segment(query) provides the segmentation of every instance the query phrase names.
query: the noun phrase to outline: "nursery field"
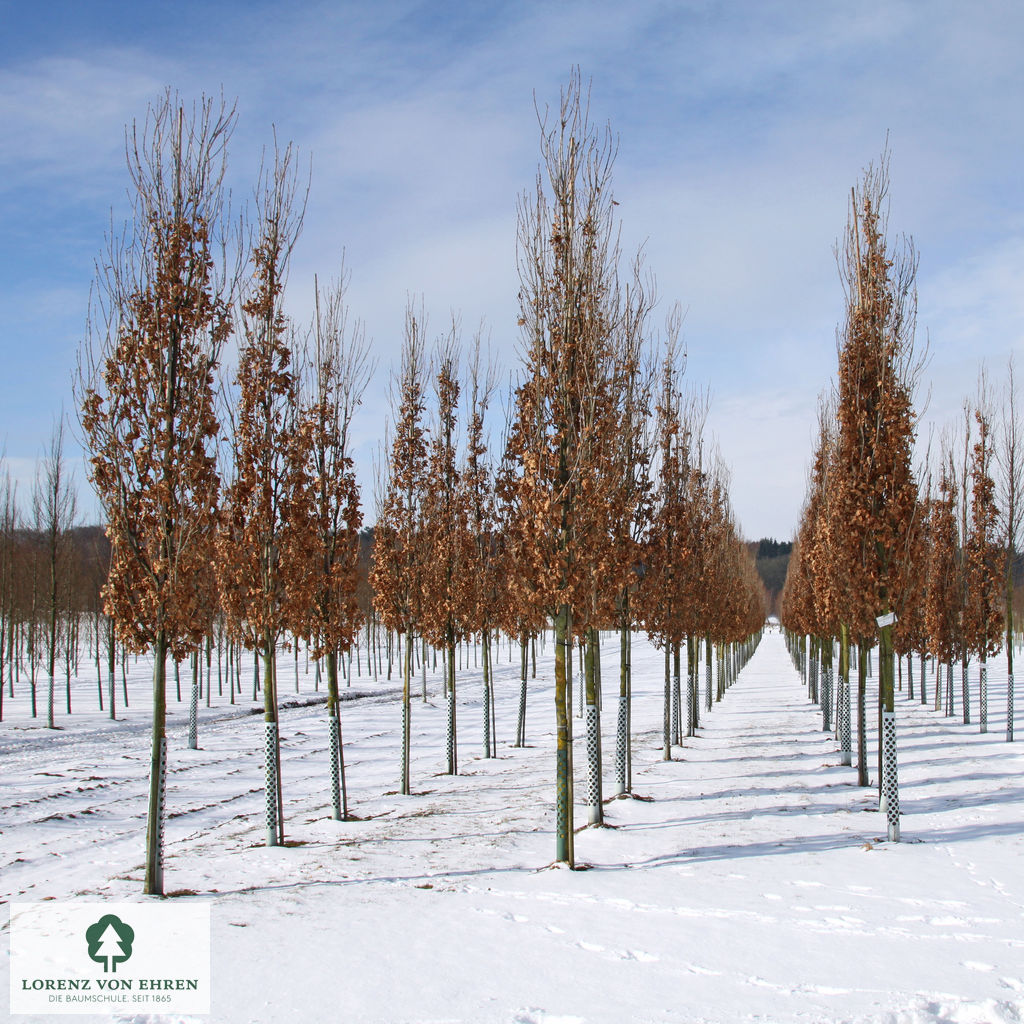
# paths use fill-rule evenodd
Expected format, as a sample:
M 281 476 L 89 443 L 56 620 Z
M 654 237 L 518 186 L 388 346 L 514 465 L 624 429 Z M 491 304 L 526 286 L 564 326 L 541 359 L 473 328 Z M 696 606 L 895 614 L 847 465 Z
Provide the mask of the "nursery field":
M 778 1021 L 1007 1024 L 1024 1018 L 1024 750 L 1005 742 L 1004 675 L 991 672 L 988 734 L 898 695 L 903 843 L 887 843 L 874 789 L 858 789 L 776 632 L 769 631 L 733 686 L 667 763 L 661 759 L 662 654 L 637 634 L 634 652 L 634 798 L 606 802 L 607 827 L 578 829 L 575 872 L 552 866 L 554 789 L 552 644 L 539 651 L 537 679 L 531 679 L 526 748 L 512 747 L 518 703 L 519 654 L 503 648 L 496 674 L 498 758 L 483 759 L 479 668 L 459 672 L 459 776 L 445 776 L 445 713 L 440 665 L 426 674 L 428 699 L 413 703 L 412 796 L 397 795 L 400 705 L 397 682 L 354 677 L 342 708 L 351 821 L 331 820 L 324 695 L 302 663 L 294 693 L 292 656 L 280 657 L 282 761 L 286 846 L 263 846 L 262 716 L 250 696 L 231 708 L 225 695 L 200 708 L 199 750 L 187 750 L 187 702 L 170 701 L 166 889 L 176 899 L 211 903 L 213 1007 L 209 1021 L 498 1022 L 525 1024 Z M 96 679 L 76 682 L 75 711 L 55 732 L 27 716 L 24 698 L 8 699 L 0 732 L 0 857 L 4 901 L 141 901 L 149 750 L 146 661 L 129 666 L 129 707 L 113 722 L 96 710 Z M 614 635 L 603 640 L 605 772 L 610 773 L 619 650 Z M 577 740 L 577 800 L 582 793 L 585 756 Z

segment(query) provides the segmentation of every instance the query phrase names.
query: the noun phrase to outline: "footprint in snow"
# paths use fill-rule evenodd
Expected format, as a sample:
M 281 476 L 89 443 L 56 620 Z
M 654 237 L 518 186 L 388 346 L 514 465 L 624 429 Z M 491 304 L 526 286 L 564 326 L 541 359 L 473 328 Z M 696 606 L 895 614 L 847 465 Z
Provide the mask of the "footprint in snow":
M 632 960 L 643 963 L 649 963 L 658 962 L 659 957 L 641 950 L 628 950 L 619 954 L 622 959 L 628 960 Z
M 716 977 L 723 976 L 722 972 L 692 964 L 687 964 L 686 967 L 689 972 L 698 975 Z
M 584 1024 L 583 1018 L 572 1016 L 550 1014 L 542 1009 L 530 1008 L 526 1010 L 519 1011 L 513 1019 L 513 1024 Z

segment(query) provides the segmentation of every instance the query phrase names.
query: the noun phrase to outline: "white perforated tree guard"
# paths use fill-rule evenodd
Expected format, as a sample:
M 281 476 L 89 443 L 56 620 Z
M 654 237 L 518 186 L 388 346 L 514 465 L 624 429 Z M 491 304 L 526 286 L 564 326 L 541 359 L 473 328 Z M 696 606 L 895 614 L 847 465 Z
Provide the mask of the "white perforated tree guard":
M 193 678 L 191 691 L 189 715 L 189 725 L 188 748 L 194 750 L 198 749 L 198 722 L 197 718 L 198 714 L 198 707 L 199 687 L 197 678 Z
M 329 747 L 331 782 L 332 808 L 332 816 L 334 820 L 342 820 L 341 792 L 340 779 L 340 746 L 340 723 L 334 715 L 330 715 L 328 719 Z
M 841 764 L 845 766 L 852 766 L 852 739 L 850 693 L 850 684 L 849 679 L 844 680 L 840 679 L 839 708 L 839 735 L 841 755 Z
M 277 722 L 265 722 L 265 773 L 267 846 L 278 846 L 278 828 L 277 815 L 278 809 L 277 786 Z
M 600 719 L 599 710 L 596 704 L 588 704 L 586 708 L 586 741 L 588 764 L 588 784 L 587 789 L 588 817 L 591 824 L 599 823 L 602 819 L 601 755 L 600 734 Z
M 895 842 L 900 842 L 900 819 L 898 785 L 896 718 L 895 712 L 882 711 L 882 767 L 883 773 L 882 786 L 888 829 L 888 840 Z

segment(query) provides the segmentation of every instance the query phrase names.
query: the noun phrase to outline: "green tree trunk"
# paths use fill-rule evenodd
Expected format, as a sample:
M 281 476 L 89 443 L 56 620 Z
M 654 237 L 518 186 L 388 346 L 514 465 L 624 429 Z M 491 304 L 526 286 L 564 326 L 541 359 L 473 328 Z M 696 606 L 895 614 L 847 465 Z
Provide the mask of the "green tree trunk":
M 528 645 L 529 640 L 525 632 L 521 638 L 521 670 L 519 704 L 517 720 L 517 734 L 515 746 L 522 748 L 525 744 L 525 737 L 527 702 Z
M 603 824 L 602 753 L 601 744 L 599 684 L 600 640 L 598 632 L 594 627 L 587 630 L 585 661 L 586 687 L 586 738 L 588 761 L 588 824 Z
M 965 648 L 961 653 L 962 710 L 963 724 L 971 724 L 970 700 L 969 687 L 969 654 Z
M 698 683 L 699 675 L 698 655 L 695 635 L 691 633 L 686 636 L 687 656 L 687 736 L 696 736 L 700 716 L 699 701 L 699 687 Z
M 193 652 L 192 659 L 192 681 L 190 693 L 189 718 L 188 749 L 198 750 L 198 710 L 200 679 L 199 674 L 200 669 L 199 654 L 198 649 Z
M 114 620 L 112 616 L 108 621 L 108 635 L 107 639 L 108 645 L 108 680 L 110 715 L 111 720 L 115 720 L 116 670 L 116 638 Z
M 1007 577 L 1006 600 L 1006 639 L 1007 677 L 1007 715 L 1006 738 L 1007 742 L 1014 742 L 1014 679 L 1013 656 L 1014 637 L 1013 632 L 1013 596 L 1012 575 L 1008 570 Z
M 407 632 L 403 649 L 403 682 L 402 715 L 401 787 L 401 794 L 406 795 L 411 794 L 410 781 L 410 748 L 411 726 L 411 681 L 413 668 L 412 661 L 412 644 Z
M 882 793 L 888 828 L 888 839 L 893 842 L 900 841 L 900 812 L 899 808 L 897 750 L 895 715 L 895 671 L 892 635 L 893 623 L 889 621 L 879 629 L 879 686 L 882 709 L 882 726 L 879 743 L 882 754 Z M 880 621 L 885 622 L 892 617 L 885 615 Z
M 987 674 L 987 665 L 985 656 L 982 654 L 979 667 L 979 727 L 981 733 L 988 733 L 988 697 Z
M 833 636 L 820 639 L 822 685 L 821 704 L 823 719 L 822 730 L 827 733 L 832 731 L 832 723 L 831 718 L 832 710 L 833 668 Z
M 663 761 L 671 760 L 671 642 L 666 638 L 665 643 L 664 666 L 664 691 L 663 714 Z
M 163 831 L 166 771 L 166 668 L 167 646 L 166 633 L 161 629 L 157 632 L 154 649 L 153 706 L 150 778 L 147 824 L 145 877 L 143 893 L 149 895 L 164 895 L 163 862 Z
M 858 644 L 857 655 L 858 689 L 857 693 L 858 775 L 858 785 L 865 787 L 870 784 L 867 761 L 866 692 L 867 668 L 867 661 L 866 642 L 862 641 Z
M 709 713 L 713 705 L 712 690 L 712 660 L 713 656 L 711 635 L 707 634 L 705 639 L 705 708 Z
M 495 733 L 495 702 L 493 690 L 492 667 L 492 651 L 491 636 L 489 628 L 485 628 L 482 639 L 483 649 L 483 678 L 484 690 L 483 694 L 484 716 L 483 726 L 484 732 L 483 737 L 484 757 L 489 758 L 497 757 L 497 741 Z
M 455 643 L 454 630 L 450 625 L 447 632 L 446 657 L 447 730 L 446 744 L 447 758 L 447 775 L 458 775 L 457 756 L 457 727 L 456 712 Z
M 327 664 L 327 685 L 328 693 L 327 702 L 329 737 L 330 779 L 332 799 L 332 820 L 348 820 L 347 793 L 342 735 L 340 720 L 340 698 L 338 678 L 337 650 L 329 650 L 326 656 Z
M 571 643 L 570 612 L 568 605 L 559 605 L 554 621 L 555 666 L 556 764 L 556 838 L 555 861 L 574 867 L 573 796 L 571 712 L 571 657 L 569 647 Z
M 631 653 L 631 632 L 629 628 L 628 595 L 623 599 L 623 613 L 620 628 L 620 678 L 619 701 L 617 712 L 616 747 L 616 796 L 621 796 L 631 792 Z
M 267 846 L 275 846 L 283 843 L 283 798 L 281 787 L 279 724 L 277 707 L 274 651 L 276 644 L 268 632 L 263 638 L 264 646 L 263 682 L 264 698 L 265 742 L 266 814 Z
M 679 676 L 679 644 L 674 642 L 670 646 L 672 658 L 671 721 L 671 744 L 676 745 L 681 744 L 681 682 Z

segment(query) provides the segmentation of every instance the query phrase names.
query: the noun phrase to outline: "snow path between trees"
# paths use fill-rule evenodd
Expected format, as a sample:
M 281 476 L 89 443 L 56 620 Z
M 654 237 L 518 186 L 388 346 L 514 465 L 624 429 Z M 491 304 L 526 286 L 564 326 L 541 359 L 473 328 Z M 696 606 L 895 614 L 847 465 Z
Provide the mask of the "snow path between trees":
M 459 672 L 460 777 L 444 777 L 444 711 L 439 672 L 429 674 L 431 701 L 413 703 L 413 796 L 396 796 L 399 712 L 394 683 L 356 682 L 342 711 L 353 822 L 330 821 L 325 712 L 306 679 L 300 706 L 281 713 L 287 847 L 267 850 L 262 842 L 262 723 L 250 704 L 202 710 L 199 751 L 184 750 L 187 727 L 179 705 L 171 703 L 167 888 L 195 892 L 176 898 L 212 900 L 214 1006 L 211 1021 L 494 1022 L 521 1024 L 778 1021 L 999 1024 L 1024 1021 L 1024 753 L 1004 741 L 1005 668 L 990 678 L 991 733 L 986 735 L 898 695 L 903 844 L 888 844 L 873 789 L 857 789 L 854 769 L 844 767 L 777 634 L 768 634 L 734 686 L 668 763 L 660 759 L 662 655 L 638 635 L 634 643 L 634 791 L 641 798 L 607 802 L 608 827 L 577 832 L 576 859 L 590 870 L 553 869 L 553 711 L 550 643 L 531 684 L 527 749 L 510 748 L 518 696 L 518 656 L 497 666 L 499 758 L 480 759 L 480 671 Z M 62 733 L 38 728 L 15 701 L 7 701 L 0 731 L 0 883 L 5 899 L 140 899 L 148 743 L 148 711 L 133 695 L 133 706 L 118 723 L 86 710 L 61 719 Z M 618 647 L 614 636 L 603 644 L 606 789 L 612 773 Z M 576 739 L 577 799 L 582 798 L 586 754 Z M 144 694 L 149 666 L 140 661 L 133 693 Z M 291 658 L 281 656 L 281 690 L 291 681 Z M 77 705 L 85 708 L 90 686 L 83 680 Z

